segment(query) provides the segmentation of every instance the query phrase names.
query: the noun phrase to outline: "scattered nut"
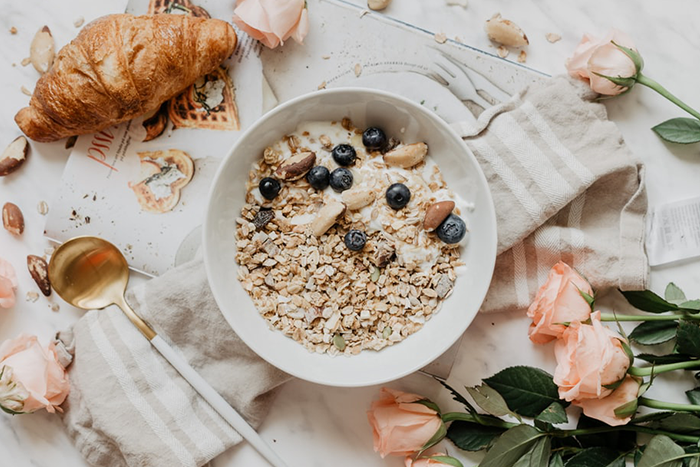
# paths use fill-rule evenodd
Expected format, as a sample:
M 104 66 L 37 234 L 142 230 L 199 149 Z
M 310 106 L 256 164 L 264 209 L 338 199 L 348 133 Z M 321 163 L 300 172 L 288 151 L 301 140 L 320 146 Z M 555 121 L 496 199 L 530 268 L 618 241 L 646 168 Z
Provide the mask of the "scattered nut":
M 360 209 L 368 205 L 373 202 L 376 196 L 375 192 L 360 188 L 355 188 L 343 192 L 341 196 L 344 204 L 346 205 L 347 209 L 354 210 Z
M 456 204 L 452 201 L 440 201 L 429 206 L 426 212 L 423 225 L 425 230 L 431 231 L 438 227 L 449 215 L 453 210 Z
M 329 55 L 323 55 L 320 57 L 324 60 L 327 60 L 331 58 L 331 56 Z
M 322 83 L 318 85 L 317 89 L 320 90 L 325 89 L 327 85 L 327 83 L 328 82 L 324 81 Z
M 467 0 L 446 0 L 446 4 L 449 6 L 462 6 L 460 7 L 465 8 L 469 5 L 468 4 Z
M 316 218 L 310 223 L 310 227 L 311 231 L 316 237 L 320 237 L 334 225 L 339 216 L 345 212 L 346 206 L 342 203 L 331 199 L 325 204 L 321 208 L 318 213 Z
M 372 10 L 379 11 L 383 10 L 388 7 L 391 2 L 391 0 L 368 0 L 367 4 L 370 9 Z
M 485 28 L 486 31 L 490 40 L 506 46 L 517 47 L 522 47 L 529 44 L 527 37 L 521 28 L 511 21 L 502 18 L 500 13 L 496 13 L 492 18 L 486 21 Z
M 548 42 L 549 41 L 551 43 L 555 43 L 562 39 L 561 35 L 554 33 L 547 33 L 545 36 Z
M 409 168 L 421 162 L 427 154 L 428 148 L 427 144 L 420 142 L 398 147 L 388 152 L 383 156 L 386 164 L 390 166 L 396 166 L 404 168 Z
M 446 34 L 443 32 L 439 32 L 441 33 L 436 33 L 434 36 L 434 40 L 438 43 L 442 44 L 446 42 L 447 38 Z
M 6 202 L 2 209 L 2 215 L 3 225 L 6 230 L 15 236 L 19 236 L 23 233 L 25 225 L 23 215 L 19 207 L 12 203 Z
M 527 59 L 527 54 L 525 50 L 521 50 L 518 56 L 517 61 L 520 63 L 525 63 Z
M 10 29 L 10 33 L 14 35 L 17 34 L 17 28 L 13 26 Z
M 51 287 L 48 272 L 48 264 L 44 258 L 34 255 L 27 255 L 27 267 L 32 278 L 36 283 L 42 293 L 46 296 L 50 296 L 51 292 Z
M 84 23 L 84 21 L 85 21 L 83 16 L 78 16 L 80 17 L 76 18 L 73 24 L 77 28 L 81 27 Z
M 22 85 L 20 89 L 22 93 L 26 95 L 31 97 L 32 96 L 32 92 L 27 88 L 23 85 Z
M 29 152 L 29 144 L 25 136 L 19 136 L 9 144 L 0 157 L 0 176 L 5 176 L 17 170 L 25 161 Z
M 32 58 L 26 57 L 20 61 L 22 66 L 26 66 L 31 63 L 31 59 Z
M 38 300 L 39 296 L 39 295 L 37 292 L 33 291 L 28 291 L 26 295 L 26 301 L 31 302 L 35 302 Z
M 354 72 L 356 76 L 357 77 L 359 77 L 361 75 L 362 71 L 362 67 L 359 63 L 354 66 Z
M 60 309 L 60 305 L 56 303 L 53 303 L 50 308 L 54 312 L 58 312 Z
M 275 175 L 282 180 L 296 180 L 302 177 L 314 166 L 316 158 L 315 153 L 306 151 L 308 152 L 301 152 L 293 155 L 281 163 L 275 171 Z
M 55 55 L 55 43 L 49 28 L 47 26 L 43 26 L 36 34 L 33 39 L 30 48 L 30 55 L 31 61 L 35 69 L 41 74 L 46 73 L 52 66 Z
M 497 55 L 502 58 L 506 58 L 509 54 L 509 50 L 504 46 L 502 45 L 497 48 Z

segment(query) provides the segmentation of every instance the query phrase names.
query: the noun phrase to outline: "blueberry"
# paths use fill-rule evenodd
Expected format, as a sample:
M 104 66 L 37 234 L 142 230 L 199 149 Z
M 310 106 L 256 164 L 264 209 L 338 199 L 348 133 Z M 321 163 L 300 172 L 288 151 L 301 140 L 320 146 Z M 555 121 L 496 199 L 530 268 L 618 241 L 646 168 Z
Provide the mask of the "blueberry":
M 352 251 L 359 251 L 363 249 L 366 243 L 367 238 L 366 234 L 362 231 L 353 229 L 348 231 L 344 237 L 344 242 L 348 249 Z
M 338 165 L 343 166 L 348 166 L 352 165 L 355 161 L 356 157 L 356 152 L 354 148 L 350 145 L 346 144 L 339 144 L 333 148 L 332 153 L 333 158 Z
M 375 127 L 368 127 L 363 133 L 363 138 L 362 138 L 364 146 L 371 151 L 380 150 L 385 146 L 387 142 L 387 138 L 385 134 L 382 129 Z
M 407 205 L 410 200 L 411 196 L 411 192 L 404 184 L 400 183 L 394 183 L 387 189 L 386 194 L 386 198 L 388 205 L 392 208 L 396 210 L 400 209 Z
M 273 178 L 269 177 L 265 177 L 260 181 L 259 186 L 259 190 L 263 197 L 269 200 L 276 198 L 282 188 L 280 182 Z
M 450 214 L 436 229 L 437 236 L 445 243 L 452 244 L 460 242 L 465 235 L 467 230 L 465 222 L 461 218 L 454 214 Z
M 345 168 L 337 168 L 330 173 L 330 185 L 334 191 L 341 192 L 347 190 L 352 186 L 353 182 L 353 176 L 351 171 Z
M 314 188 L 318 190 L 323 190 L 329 186 L 330 180 L 329 181 L 330 175 L 329 170 L 323 166 L 315 166 L 307 173 L 306 178 L 309 184 Z

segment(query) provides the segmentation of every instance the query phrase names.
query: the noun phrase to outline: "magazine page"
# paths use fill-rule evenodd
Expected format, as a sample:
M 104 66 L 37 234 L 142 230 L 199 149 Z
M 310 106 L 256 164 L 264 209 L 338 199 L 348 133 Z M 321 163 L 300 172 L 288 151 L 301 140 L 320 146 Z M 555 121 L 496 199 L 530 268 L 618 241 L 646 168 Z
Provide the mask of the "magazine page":
M 197 80 L 194 84 L 150 114 L 96 133 L 79 137 L 66 165 L 57 197 L 53 200 L 45 228 L 46 236 L 59 242 L 81 235 L 99 236 L 116 244 L 122 251 L 133 269 L 151 275 L 159 275 L 173 266 L 179 256 L 187 256 L 198 246 L 210 184 L 220 161 L 243 132 L 263 114 L 263 80 L 259 44 L 237 29 L 239 41 L 235 53 L 213 72 Z M 128 13 L 184 14 L 230 20 L 235 2 L 198 1 L 196 5 L 188 0 L 150 0 L 132 0 L 127 7 Z

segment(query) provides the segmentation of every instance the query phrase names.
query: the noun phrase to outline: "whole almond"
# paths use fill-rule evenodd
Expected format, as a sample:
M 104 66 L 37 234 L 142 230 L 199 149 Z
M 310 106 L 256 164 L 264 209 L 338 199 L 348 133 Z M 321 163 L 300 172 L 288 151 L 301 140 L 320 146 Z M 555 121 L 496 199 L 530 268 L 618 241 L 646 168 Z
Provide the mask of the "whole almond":
M 9 144 L 0 156 L 0 176 L 5 176 L 17 170 L 25 161 L 29 152 L 29 144 L 25 136 L 19 136 Z
M 318 237 L 322 236 L 325 233 L 335 224 L 337 220 L 346 210 L 346 206 L 342 203 L 331 199 L 325 204 L 321 208 L 318 213 L 316 218 L 310 223 L 310 229 L 313 234 Z
M 12 203 L 9 202 L 4 204 L 2 211 L 2 215 L 3 225 L 6 230 L 15 236 L 19 236 L 23 233 L 25 225 L 23 215 L 19 207 Z
M 503 19 L 499 13 L 497 13 L 490 19 L 486 21 L 485 29 L 490 40 L 506 46 L 515 47 L 522 47 L 528 45 L 529 43 L 528 39 L 522 29 L 510 20 Z
M 341 196 L 344 204 L 346 205 L 347 209 L 354 210 L 360 209 L 368 205 L 373 202 L 376 196 L 375 192 L 360 188 L 353 189 L 344 191 Z
M 431 205 L 427 210 L 425 216 L 423 226 L 425 230 L 431 231 L 437 228 L 449 215 L 453 210 L 456 204 L 452 201 L 441 201 Z
M 48 26 L 44 26 L 35 34 L 30 47 L 30 58 L 33 66 L 42 75 L 50 69 L 53 63 L 55 55 L 55 43 L 50 30 Z
M 35 255 L 27 255 L 27 267 L 32 278 L 36 283 L 43 295 L 50 296 L 51 292 L 51 286 L 48 273 L 48 264 L 43 258 Z
M 387 165 L 391 166 L 395 166 L 403 168 L 409 168 L 414 166 L 424 160 L 428 150 L 428 145 L 422 142 L 420 142 L 398 147 L 384 154 L 384 160 Z
M 304 176 L 315 164 L 316 156 L 314 152 L 301 152 L 291 156 L 282 162 L 275 171 L 275 175 L 282 180 L 296 180 Z

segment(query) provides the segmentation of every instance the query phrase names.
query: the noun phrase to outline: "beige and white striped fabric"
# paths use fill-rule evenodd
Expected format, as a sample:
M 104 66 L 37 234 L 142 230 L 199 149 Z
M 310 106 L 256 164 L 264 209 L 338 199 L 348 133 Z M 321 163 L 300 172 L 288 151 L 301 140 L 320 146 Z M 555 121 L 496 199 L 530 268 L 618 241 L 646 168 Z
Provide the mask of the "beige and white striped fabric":
M 493 194 L 498 224 L 498 257 L 492 284 L 482 308 L 484 312 L 505 311 L 522 311 L 529 305 L 552 265 L 561 259 L 587 276 L 596 291 L 612 288 L 638 290 L 646 288 L 648 267 L 644 244 L 647 201 L 643 180 L 644 168 L 626 146 L 617 127 L 607 119 L 604 105 L 591 102 L 596 96 L 583 83 L 560 77 L 527 87 L 508 102 L 484 111 L 476 124 L 454 124 L 481 164 Z
M 89 463 L 102 467 L 201 466 L 241 440 L 240 436 L 213 410 L 149 343 L 118 309 L 111 307 L 107 310 L 89 312 L 70 331 L 59 333 L 60 349 L 76 355 L 69 367 L 71 392 L 64 407 L 63 421 L 76 446 Z M 231 330 L 218 309 L 208 286 L 204 268 L 200 260 L 182 266 L 131 291 L 127 300 L 214 388 L 254 426 L 258 426 L 266 414 L 274 389 L 290 378 L 254 354 Z

